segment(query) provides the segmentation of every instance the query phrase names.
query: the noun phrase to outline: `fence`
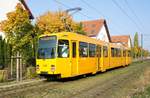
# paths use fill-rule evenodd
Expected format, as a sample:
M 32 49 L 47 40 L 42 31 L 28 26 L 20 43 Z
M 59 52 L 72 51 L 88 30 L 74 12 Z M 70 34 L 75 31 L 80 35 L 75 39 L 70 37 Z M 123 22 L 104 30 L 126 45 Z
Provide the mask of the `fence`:
M 18 52 L 16 56 L 12 56 L 9 58 L 5 58 L 5 60 L 2 58 L 0 58 L 3 62 L 4 63 L 0 64 L 0 69 L 3 70 L 7 70 L 8 78 L 8 80 L 13 80 L 20 81 L 24 78 L 26 77 L 26 67 L 23 61 L 23 59 L 19 53 Z

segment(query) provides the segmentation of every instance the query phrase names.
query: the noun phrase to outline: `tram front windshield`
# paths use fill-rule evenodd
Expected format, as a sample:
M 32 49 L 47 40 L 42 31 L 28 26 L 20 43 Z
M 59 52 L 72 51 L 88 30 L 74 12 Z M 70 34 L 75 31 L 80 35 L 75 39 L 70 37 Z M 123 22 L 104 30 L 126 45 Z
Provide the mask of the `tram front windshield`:
M 56 56 L 56 44 L 57 40 L 56 36 L 46 36 L 42 37 L 39 39 L 38 50 L 37 58 L 40 59 L 49 59 L 57 57 Z

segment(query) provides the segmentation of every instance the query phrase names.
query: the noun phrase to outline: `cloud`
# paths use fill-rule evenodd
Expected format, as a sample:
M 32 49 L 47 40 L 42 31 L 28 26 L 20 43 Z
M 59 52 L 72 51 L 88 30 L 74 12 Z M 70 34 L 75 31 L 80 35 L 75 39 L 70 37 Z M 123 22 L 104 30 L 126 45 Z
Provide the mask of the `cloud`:
M 6 15 L 9 11 L 10 12 L 14 10 L 17 3 L 19 3 L 19 0 L 0 0 L 0 21 L 1 21 L 6 19 Z

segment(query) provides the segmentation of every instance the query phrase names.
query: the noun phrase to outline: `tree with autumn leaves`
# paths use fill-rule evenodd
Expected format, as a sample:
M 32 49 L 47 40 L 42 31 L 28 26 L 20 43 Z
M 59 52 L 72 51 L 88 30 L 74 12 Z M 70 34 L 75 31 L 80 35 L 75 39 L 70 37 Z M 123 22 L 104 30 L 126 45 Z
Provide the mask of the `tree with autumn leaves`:
M 66 20 L 66 24 L 70 27 L 71 31 L 82 34 L 86 34 L 85 33 L 82 28 L 82 24 L 81 23 L 77 23 L 74 21 L 73 20 L 71 16 L 70 16 L 66 13 L 61 11 L 55 12 L 47 12 L 37 18 L 36 22 L 33 24 L 31 20 L 29 19 L 29 15 L 28 11 L 24 9 L 20 3 L 18 3 L 16 7 L 15 11 L 9 12 L 7 15 L 7 19 L 1 22 L 0 24 L 1 28 L 5 33 L 7 41 L 7 43 L 11 45 L 12 47 L 12 51 L 13 55 L 16 55 L 16 52 L 19 52 L 22 56 L 24 60 L 27 65 L 34 64 L 36 64 L 31 62 L 33 57 L 35 62 L 35 60 L 37 47 L 38 36 L 41 34 L 44 34 L 44 32 L 53 33 L 54 33 L 65 31 L 69 31 L 65 28 L 65 24 L 62 19 L 64 17 L 66 17 L 65 22 Z
M 134 36 L 134 41 L 133 52 L 133 56 L 134 58 L 138 58 L 142 56 L 141 55 L 144 57 L 148 57 L 150 55 L 149 51 L 144 49 L 140 46 L 139 45 L 139 39 L 137 31 Z
M 34 25 L 32 25 L 30 18 L 29 20 L 29 15 L 27 11 L 23 9 L 22 5 L 19 2 L 16 7 L 15 11 L 9 12 L 7 15 L 7 19 L 1 22 L 0 24 L 2 29 L 5 33 L 7 41 L 7 43 L 9 43 L 12 47 L 12 51 L 13 55 L 16 55 L 16 52 L 19 52 L 22 56 L 25 62 L 28 63 L 33 56 L 32 54 L 33 54 L 32 44 L 33 42 L 32 43 L 33 38 L 32 35 L 36 35 L 34 31 Z
M 51 12 L 49 11 L 45 13 L 37 18 L 37 22 L 36 23 L 40 30 L 43 32 L 48 31 L 46 32 L 52 33 L 56 33 L 64 31 L 68 31 L 70 30 L 66 29 L 65 24 L 66 23 L 69 27 L 71 30 L 72 31 L 76 33 L 83 34 L 87 34 L 83 31 L 82 24 L 83 23 L 78 23 L 74 21 L 73 20 L 71 16 L 65 12 L 61 11 L 55 12 Z M 63 18 L 65 18 L 65 22 L 64 23 Z

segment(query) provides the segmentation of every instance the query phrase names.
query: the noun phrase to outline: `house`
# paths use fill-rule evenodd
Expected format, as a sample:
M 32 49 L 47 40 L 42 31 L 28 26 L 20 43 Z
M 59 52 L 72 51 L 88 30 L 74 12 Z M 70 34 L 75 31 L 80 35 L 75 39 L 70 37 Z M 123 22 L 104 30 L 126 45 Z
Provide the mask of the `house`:
M 131 39 L 129 35 L 120 35 L 118 36 L 111 36 L 111 42 L 114 43 L 120 43 L 127 47 L 131 48 Z
M 99 19 L 97 20 L 83 21 L 81 22 L 83 26 L 83 30 L 87 33 L 87 36 L 98 39 L 99 40 L 101 40 L 107 42 L 111 42 L 111 39 L 108 28 L 106 21 L 107 20 L 101 19 Z

